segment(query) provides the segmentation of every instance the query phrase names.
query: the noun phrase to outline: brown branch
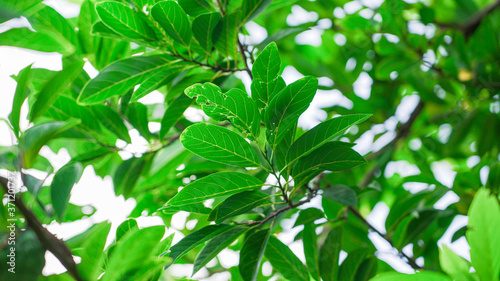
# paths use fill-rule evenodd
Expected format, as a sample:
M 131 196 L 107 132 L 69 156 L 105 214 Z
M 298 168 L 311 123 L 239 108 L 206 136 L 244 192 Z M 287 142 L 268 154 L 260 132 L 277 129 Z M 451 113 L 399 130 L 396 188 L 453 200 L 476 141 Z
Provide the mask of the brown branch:
M 17 193 L 14 202 L 18 209 L 25 218 L 27 223 L 34 231 L 42 245 L 48 250 L 54 254 L 54 255 L 68 271 L 68 272 L 76 281 L 83 281 L 78 272 L 77 267 L 71 252 L 64 242 L 53 235 L 43 226 L 34 213 L 25 206 L 21 197 L 21 193 Z M 8 181 L 4 178 L 0 178 L 0 184 L 5 191 L 9 194 Z
M 424 103 L 421 99 L 412 113 L 408 121 L 400 126 L 399 126 L 397 134 L 394 139 L 381 149 L 378 151 L 369 155 L 370 156 L 366 157 L 368 161 L 372 160 L 378 157 L 384 153 L 389 149 L 395 146 L 401 139 L 405 139 L 409 134 L 412 126 L 422 111 L 424 107 Z M 380 169 L 380 165 L 376 165 L 366 174 L 363 180 L 359 186 L 360 190 L 364 188 L 371 182 L 374 177 L 376 172 Z
M 391 244 L 391 246 L 397 250 L 400 254 L 402 256 L 406 258 L 407 262 L 413 269 L 418 270 L 424 269 L 425 268 L 419 266 L 414 259 L 410 257 L 403 252 L 398 250 L 394 245 L 392 239 L 383 234 L 367 221 L 354 207 L 350 206 L 349 205 L 348 210 L 361 220 L 365 225 L 384 239 Z
M 253 81 L 253 76 L 248 64 L 247 57 L 245 53 L 245 48 L 243 44 L 241 43 L 239 39 L 237 41 L 240 51 L 243 61 L 244 61 L 245 69 L 248 74 Z

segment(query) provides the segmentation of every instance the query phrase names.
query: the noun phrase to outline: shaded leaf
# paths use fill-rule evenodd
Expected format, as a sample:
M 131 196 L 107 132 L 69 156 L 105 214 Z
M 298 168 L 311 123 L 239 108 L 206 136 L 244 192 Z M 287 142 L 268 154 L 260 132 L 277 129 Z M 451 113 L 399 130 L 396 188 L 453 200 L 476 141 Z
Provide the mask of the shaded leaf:
M 295 222 L 294 227 L 305 224 L 312 223 L 316 220 L 323 218 L 324 218 L 324 213 L 320 209 L 314 208 L 307 208 L 309 209 L 305 209 L 301 210 L 297 219 Z
M 221 19 L 221 15 L 217 11 L 212 13 L 204 14 L 200 15 L 193 20 L 192 27 L 193 34 L 200 46 L 207 54 L 211 53 L 213 45 L 212 37 L 215 28 Z
M 271 229 L 267 228 L 252 233 L 247 236 L 244 242 L 240 252 L 240 257 L 238 266 L 239 270 L 241 276 L 244 281 L 256 281 L 259 271 L 262 258 L 264 254 L 269 237 L 270 237 Z
M 353 206 L 357 205 L 357 195 L 355 191 L 348 187 L 343 185 L 336 185 L 325 190 L 322 196 L 326 198 L 337 202 L 346 205 Z
M 209 1 L 205 0 L 178 0 L 179 5 L 180 5 L 187 14 L 192 17 L 196 17 L 200 15 L 208 13 L 215 12 L 214 8 Z
M 342 226 L 338 226 L 330 230 L 323 245 L 320 250 L 319 259 L 319 267 L 321 278 L 325 281 L 332 281 L 337 280 L 337 276 L 339 271 L 339 257 L 341 248 L 342 234 Z
M 182 93 L 178 98 L 171 102 L 171 103 L 166 110 L 162 119 L 161 124 L 160 136 L 160 140 L 162 140 L 172 127 L 180 121 L 183 116 L 183 114 L 187 108 L 195 102 Z
M 71 191 L 73 187 L 79 180 L 83 172 L 83 167 L 81 163 L 77 162 L 73 162 L 66 165 L 57 171 L 55 175 L 51 184 L 51 200 L 54 210 L 58 217 L 60 221 L 63 221 L 64 215 L 69 202 L 70 196 Z
M 236 48 L 238 37 L 238 28 L 241 14 L 240 11 L 236 11 L 225 15 L 218 23 L 213 33 L 212 40 L 216 49 L 222 56 L 226 57 L 237 58 L 237 46 Z
M 186 204 L 174 206 L 168 205 L 158 209 L 162 211 L 166 214 L 174 214 L 180 212 L 178 211 L 183 211 L 198 214 L 207 215 L 211 213 L 212 209 L 206 207 L 201 203 L 195 203 L 191 204 Z
M 119 138 L 131 144 L 131 139 L 128 130 L 119 114 L 114 110 L 108 106 L 102 105 L 96 105 L 92 107 L 92 110 L 102 125 L 113 133 Z
M 257 207 L 270 203 L 270 196 L 264 193 L 257 191 L 246 191 L 231 196 L 224 201 L 214 209 L 210 215 L 211 218 L 212 216 L 217 224 L 222 222 L 226 219 L 245 213 Z
M 306 264 L 309 271 L 314 280 L 321 281 L 319 270 L 319 252 L 317 242 L 317 236 L 315 232 L 316 227 L 315 227 L 314 223 L 310 222 L 305 224 L 302 233 L 303 247 L 306 260 Z
M 304 265 L 290 249 L 289 247 L 284 244 L 277 238 L 271 235 L 269 238 L 265 252 L 266 257 L 274 268 L 288 280 L 295 281 L 309 281 L 309 275 L 307 270 Z

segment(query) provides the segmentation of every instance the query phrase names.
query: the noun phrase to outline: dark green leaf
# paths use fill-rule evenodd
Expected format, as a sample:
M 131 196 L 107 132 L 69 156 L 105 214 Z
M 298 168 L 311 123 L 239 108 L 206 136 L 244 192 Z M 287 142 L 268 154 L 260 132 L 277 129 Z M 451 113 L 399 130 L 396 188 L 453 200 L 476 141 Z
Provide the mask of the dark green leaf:
M 240 252 L 240 256 L 238 268 L 241 276 L 244 281 L 256 281 L 259 271 L 262 258 L 266 249 L 266 246 L 272 229 L 268 228 L 254 232 L 247 236 L 242 247 Z
M 127 116 L 129 121 L 139 132 L 146 140 L 150 141 L 151 135 L 148 124 L 149 124 L 148 119 L 147 107 L 143 104 L 138 102 L 134 102 L 129 104 Z
M 192 17 L 196 17 L 200 15 L 208 13 L 215 12 L 215 10 L 213 6 L 212 5 L 211 0 L 210 2 L 206 0 L 178 0 L 179 5 L 180 5 L 187 14 Z
M 195 181 L 189 184 L 185 187 L 175 196 L 166 203 L 173 206 L 196 203 L 205 201 L 205 200 L 218 197 L 232 195 L 244 191 L 252 190 L 261 187 L 263 183 L 256 178 L 247 174 L 236 172 L 221 172 L 212 174 Z
M 51 184 L 51 200 L 54 209 L 60 221 L 62 221 L 64 217 L 65 212 L 69 202 L 70 197 L 70 193 L 73 187 L 79 180 L 83 172 L 83 167 L 80 162 L 76 162 L 65 165 L 61 168 L 55 175 Z
M 217 25 L 213 33 L 212 41 L 215 42 L 214 46 L 222 56 L 226 57 L 230 57 L 236 59 L 238 55 L 237 52 L 238 28 L 241 14 L 240 11 L 237 11 L 232 13 L 226 14 L 222 19 Z
M 214 258 L 221 251 L 226 248 L 230 245 L 241 235 L 249 229 L 248 227 L 236 227 L 221 233 L 208 242 L 199 253 L 194 262 L 193 275 Z
M 243 1 L 242 10 L 242 17 L 241 22 L 242 24 L 247 22 L 250 21 L 256 17 L 261 13 L 271 4 L 272 0 L 245 0 L 247 1 Z
M 345 205 L 354 206 L 357 204 L 357 195 L 355 191 L 348 187 L 343 185 L 336 185 L 325 190 L 322 196 L 326 198 L 337 202 Z
M 87 84 L 78 98 L 78 102 L 85 105 L 100 103 L 113 96 L 126 94 L 130 90 L 136 85 L 148 80 L 151 75 L 168 68 L 175 64 L 174 58 L 166 55 L 154 55 L 152 56 L 141 56 L 133 57 L 113 63 L 100 72 L 98 75 Z
M 118 195 L 124 195 L 125 198 L 128 198 L 131 194 L 138 179 L 141 175 L 144 169 L 147 162 L 145 158 L 146 157 L 138 158 L 133 157 L 123 162 L 117 169 L 113 178 L 115 194 Z
M 347 257 L 342 263 L 340 267 L 339 275 L 338 280 L 341 281 L 351 281 L 355 280 L 356 274 L 359 271 L 357 270 L 369 272 L 369 268 L 359 268 L 363 262 L 368 256 L 369 252 L 367 248 L 359 248 L 350 252 Z
M 252 67 L 252 73 L 254 78 L 251 85 L 252 93 L 252 98 L 261 109 L 265 108 L 270 100 L 277 91 L 274 90 L 278 89 L 281 90 L 284 83 L 279 83 L 283 80 L 278 77 L 281 65 L 281 62 L 276 44 L 273 42 L 266 46 L 266 48 L 260 53 Z M 282 86 L 277 87 L 280 84 Z
M 100 105 L 96 105 L 92 107 L 92 110 L 96 116 L 103 126 L 115 134 L 119 138 L 131 144 L 130 136 L 128 130 L 119 114 L 114 110 L 108 106 Z
M 307 209 L 301 210 L 297 219 L 294 225 L 294 227 L 299 226 L 297 225 L 302 225 L 314 222 L 314 221 L 319 219 L 324 218 L 324 213 L 320 209 L 314 208 L 309 208 Z
M 192 27 L 193 34 L 202 49 L 208 54 L 210 54 L 212 50 L 213 44 L 212 38 L 214 30 L 217 25 L 221 19 L 221 15 L 217 11 L 212 13 L 204 14 L 200 15 L 193 20 Z
M 307 270 L 304 265 L 290 249 L 289 247 L 284 244 L 277 238 L 271 235 L 269 238 L 265 252 L 265 256 L 269 261 L 274 268 L 288 280 L 295 281 L 309 281 L 309 275 Z
M 239 89 L 232 89 L 226 93 L 222 93 L 219 87 L 211 83 L 206 83 L 204 84 L 196 84 L 186 89 L 185 93 L 188 97 L 197 99 L 197 103 L 201 105 L 205 113 L 209 116 L 220 121 L 228 119 L 234 127 L 238 128 L 244 135 L 249 136 L 253 139 L 257 139 L 260 129 L 260 124 L 259 113 L 252 99 L 243 91 Z
M 324 243 L 320 250 L 319 259 L 319 268 L 321 277 L 325 281 L 336 281 L 339 269 L 339 257 L 341 248 L 342 234 L 342 226 L 338 226 L 330 230 Z
M 216 223 L 218 224 L 222 222 L 226 219 L 245 213 L 257 207 L 270 203 L 270 196 L 261 192 L 257 191 L 246 191 L 233 195 L 228 198 L 214 209 L 210 217 L 213 217 Z
M 17 77 L 17 85 L 15 93 L 11 112 L 9 115 L 9 120 L 14 130 L 14 134 L 18 137 L 20 132 L 19 124 L 20 118 L 20 114 L 22 105 L 27 97 L 30 95 L 31 91 L 29 88 L 29 84 L 28 82 L 30 78 L 30 73 L 32 65 L 29 65 L 20 71 Z
M 192 204 L 187 204 L 175 206 L 168 205 L 158 209 L 162 211 L 166 214 L 174 214 L 180 212 L 178 211 L 183 211 L 198 214 L 207 215 L 211 213 L 212 209 L 206 207 L 201 203 L 196 203 Z
M 277 94 L 270 102 L 265 114 L 266 117 L 264 121 L 268 129 L 268 140 L 273 148 L 283 139 L 289 129 L 295 125 L 299 117 L 309 106 L 316 92 L 318 84 L 318 80 L 313 77 L 304 77 L 289 85 Z
M 190 41 L 192 36 L 190 23 L 187 17 L 186 13 L 176 2 L 172 1 L 162 1 L 153 6 L 151 13 L 153 17 L 162 27 L 171 38 L 175 41 L 185 46 L 189 46 Z
M 166 110 L 162 119 L 161 124 L 160 137 L 161 141 L 169 131 L 183 116 L 183 114 L 188 107 L 194 103 L 194 100 L 192 100 L 182 93 L 178 98 L 171 102 L 171 103 Z
M 314 223 L 310 222 L 305 224 L 302 233 L 303 247 L 306 260 L 306 264 L 309 271 L 312 277 L 317 281 L 321 281 L 319 270 L 319 252 L 317 242 L 317 236 L 315 232 L 316 227 L 315 227 Z
M 198 123 L 186 128 L 180 137 L 181 142 L 186 149 L 206 159 L 217 162 L 240 167 L 256 167 L 260 166 L 260 162 L 259 157 L 256 152 L 248 142 L 239 135 L 225 128 L 213 125 Z

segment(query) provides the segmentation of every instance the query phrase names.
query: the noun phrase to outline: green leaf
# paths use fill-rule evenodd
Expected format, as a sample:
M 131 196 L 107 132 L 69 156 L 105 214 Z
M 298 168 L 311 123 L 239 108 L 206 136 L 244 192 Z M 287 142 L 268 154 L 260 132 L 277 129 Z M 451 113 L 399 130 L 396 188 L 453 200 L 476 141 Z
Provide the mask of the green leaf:
M 173 198 L 169 200 L 167 204 L 172 206 L 196 203 L 205 201 L 205 200 L 218 197 L 232 195 L 244 191 L 252 190 L 261 187 L 263 183 L 256 178 L 250 175 L 237 172 L 220 172 L 218 173 L 212 174 L 197 180 L 189 184 L 180 191 Z
M 128 219 L 126 220 L 120 224 L 116 230 L 116 241 L 120 240 L 124 235 L 130 231 L 135 231 L 139 229 L 137 222 L 135 219 Z
M 324 170 L 333 171 L 339 171 L 349 169 L 357 166 L 366 163 L 365 159 L 355 151 L 349 147 L 349 144 L 345 144 L 341 142 L 327 142 L 319 148 L 305 157 L 304 157 L 298 161 L 293 170 L 293 176 L 295 180 L 295 185 L 300 186 L 306 183 L 315 176 Z
M 476 194 L 470 206 L 468 215 L 469 219 L 468 230 L 466 233 L 467 240 L 471 248 L 470 252 L 471 256 L 471 263 L 478 275 L 480 280 L 497 280 L 500 273 L 500 235 L 500 206 L 496 195 L 491 195 L 487 189 L 482 188 Z
M 214 209 L 210 215 L 211 218 L 212 216 L 217 224 L 222 222 L 226 219 L 245 213 L 257 207 L 270 203 L 270 196 L 261 192 L 257 191 L 246 191 L 231 196 L 224 201 Z
M 249 21 L 250 21 L 256 17 L 261 13 L 271 4 L 272 0 L 245 0 L 247 1 L 243 1 L 242 10 L 242 15 L 241 24 L 245 23 Z
M 337 185 L 327 189 L 323 192 L 322 197 L 335 201 L 342 204 L 350 206 L 354 206 L 357 205 L 357 195 L 355 191 L 347 186 L 341 185 Z
M 180 212 L 178 211 L 183 211 L 198 214 L 207 215 L 211 213 L 212 209 L 206 207 L 201 203 L 196 203 L 192 204 L 187 204 L 175 206 L 168 205 L 158 209 L 162 211 L 166 214 L 174 214 Z
M 352 280 L 361 281 L 367 281 L 371 278 L 376 275 L 380 261 L 377 257 L 373 256 L 369 256 L 369 257 L 363 260 L 359 266 L 355 276 Z
M 134 187 L 138 179 L 141 175 L 145 167 L 147 162 L 144 156 L 139 158 L 133 157 L 121 163 L 118 167 L 115 173 L 113 178 L 115 194 L 118 195 L 124 195 L 125 198 L 129 198 L 132 193 Z
M 56 52 L 60 53 L 64 55 L 69 55 L 74 54 L 75 50 L 74 46 L 70 44 L 65 41 L 61 41 L 57 38 L 53 37 L 51 34 L 43 32 L 34 32 L 28 28 L 23 27 L 21 28 L 13 28 L 0 34 L 0 46 L 10 46 L 24 48 L 44 52 Z
M 293 281 L 309 281 L 309 275 L 307 270 L 304 265 L 290 249 L 289 247 L 284 244 L 277 238 L 271 235 L 269 238 L 265 252 L 265 256 L 269 261 L 274 269 L 275 269 L 281 274 L 288 280 Z
M 20 71 L 17 77 L 17 83 L 11 112 L 8 117 L 11 124 L 13 128 L 15 136 L 18 137 L 20 132 L 19 124 L 20 118 L 20 114 L 22 105 L 31 92 L 28 82 L 30 78 L 31 69 L 32 65 L 29 65 Z
M 208 54 L 210 54 L 212 50 L 213 44 L 212 38 L 214 30 L 217 25 L 221 19 L 221 15 L 217 11 L 212 13 L 204 14 L 200 15 L 193 20 L 192 27 L 193 34 L 202 49 Z
M 500 187 L 500 163 L 497 162 L 491 166 L 488 176 L 485 187 L 490 189 L 493 193 L 497 193 L 498 194 Z
M 299 117 L 309 106 L 313 99 L 317 89 L 318 81 L 316 77 L 304 77 L 289 85 L 281 91 L 270 101 L 265 113 L 266 117 L 264 121 L 268 129 L 268 140 L 273 148 L 283 139 L 289 129 L 295 125 Z
M 127 143 L 131 143 L 131 139 L 128 130 L 119 114 L 109 106 L 101 105 L 96 105 L 92 107 L 93 114 L 94 113 L 103 126 L 109 130 L 113 133 L 119 138 L 127 142 Z
M 78 103 L 87 105 L 100 103 L 113 96 L 119 95 L 123 95 L 133 88 L 135 85 L 140 84 L 148 80 L 154 74 L 170 67 L 177 62 L 172 57 L 165 55 L 153 55 L 151 56 L 138 56 L 129 58 L 115 62 L 103 69 L 100 73 L 85 86 L 78 98 Z
M 155 32 L 148 25 L 136 12 L 123 3 L 113 2 L 100 2 L 96 4 L 96 11 L 103 23 L 113 31 L 127 38 L 138 40 L 153 41 L 157 40 Z
M 277 93 L 276 89 L 281 90 L 285 86 L 283 80 L 278 77 L 281 65 L 281 61 L 276 44 L 273 42 L 266 46 L 266 48 L 260 53 L 252 67 L 252 73 L 254 78 L 251 85 L 252 97 L 261 110 L 266 107 L 270 99 L 272 99 L 274 93 Z M 279 83 L 282 85 L 278 87 Z
M 169 265 L 167 267 L 174 263 L 175 261 L 194 248 L 199 245 L 200 245 L 222 233 L 224 233 L 231 229 L 235 228 L 238 226 L 226 225 L 208 225 L 208 226 L 193 232 L 189 234 L 182 239 L 176 244 L 170 248 L 169 257 L 172 258 L 172 263 Z
M 65 41 L 64 45 L 77 45 L 77 41 L 75 29 L 65 18 L 50 6 L 44 6 L 42 8 L 32 15 L 28 17 L 28 21 L 29 21 L 32 28 L 38 32 L 42 32 L 50 34 L 52 37 L 56 38 L 60 41 Z
M 241 235 L 249 229 L 248 227 L 236 227 L 221 233 L 209 241 L 202 249 L 197 256 L 194 262 L 193 272 L 192 275 L 193 275 L 209 262 L 219 253 L 230 245 Z
M 371 114 L 356 114 L 352 115 L 349 115 L 333 118 L 316 126 L 304 134 L 293 143 L 288 152 L 287 161 L 290 164 L 307 155 L 325 143 L 345 133 L 352 126 L 365 120 L 371 116 Z
M 196 84 L 189 87 L 185 90 L 185 93 L 188 97 L 197 99 L 197 103 L 200 104 L 203 110 L 208 116 L 220 121 L 229 119 L 233 126 L 239 129 L 244 135 L 253 137 L 251 138 L 256 140 L 260 130 L 260 122 L 259 113 L 252 99 L 243 91 L 239 89 L 232 89 L 226 93 L 222 93 L 219 87 L 211 83 L 206 83 L 202 84 Z
M 196 17 L 200 15 L 208 13 L 215 12 L 214 8 L 210 2 L 206 0 L 178 0 L 179 5 L 180 5 L 187 14 L 192 17 Z
M 151 137 L 151 133 L 148 124 L 149 124 L 148 119 L 147 107 L 143 104 L 138 102 L 134 102 L 129 104 L 127 116 L 129 121 L 138 131 L 146 140 L 150 141 Z
M 260 166 L 259 156 L 249 143 L 239 135 L 225 128 L 213 125 L 199 123 L 190 126 L 180 135 L 180 140 L 184 147 L 190 151 L 208 160 L 230 165 L 241 167 L 256 167 Z
M 319 270 L 319 252 L 317 242 L 317 236 L 315 232 L 316 227 L 315 227 L 314 223 L 310 222 L 305 224 L 302 233 L 303 247 L 306 260 L 306 264 L 309 271 L 312 277 L 317 281 L 321 281 Z
M 368 268 L 360 268 L 361 265 L 366 258 L 369 254 L 369 250 L 366 248 L 359 248 L 349 252 L 347 257 L 342 263 L 340 267 L 338 281 L 353 281 L 357 277 L 356 273 L 359 271 L 363 271 L 367 272 L 372 271 Z
M 439 259 L 442 270 L 455 280 L 458 281 L 473 281 L 479 279 L 474 278 L 470 271 L 470 266 L 471 268 L 470 262 L 461 257 L 456 254 L 451 250 L 444 244 L 442 244 L 439 250 Z
M 182 94 L 171 103 L 166 110 L 162 119 L 161 124 L 160 136 L 160 140 L 162 140 L 172 127 L 179 122 L 183 116 L 183 114 L 187 108 L 193 104 L 195 100 L 192 100 L 184 94 Z
M 35 101 L 31 107 L 30 110 L 28 119 L 31 121 L 35 120 L 37 117 L 42 115 L 57 98 L 60 93 L 68 89 L 75 79 L 81 74 L 84 63 L 83 61 L 78 61 L 70 64 L 61 71 L 57 72 L 43 87 L 37 95 Z
M 85 238 L 77 254 L 81 257 L 81 262 L 78 266 L 78 271 L 81 275 L 84 280 L 96 280 L 102 272 L 102 268 L 101 264 L 105 258 L 103 253 L 106 242 L 107 237 L 111 227 L 111 224 L 107 222 L 102 222 L 92 228 L 92 232 Z
M 73 127 L 78 124 L 78 120 L 72 120 L 69 122 L 53 122 L 36 125 L 28 129 L 24 133 L 21 137 L 19 145 L 20 149 L 23 153 L 23 168 L 27 169 L 32 167 L 33 162 L 41 148 L 43 146 L 50 140 L 57 136 L 58 134 L 63 132 Z
M 174 79 L 177 76 L 186 68 L 186 64 L 178 62 L 174 64 L 169 67 L 157 72 L 152 74 L 148 79 L 141 83 L 139 87 L 133 94 L 130 100 L 132 102 L 137 101 L 148 94 Z
M 324 281 L 336 281 L 339 269 L 339 257 L 341 248 L 342 234 L 342 226 L 338 226 L 330 230 L 323 245 L 320 250 L 319 259 L 319 269 L 321 277 Z
M 64 217 L 65 212 L 69 202 L 70 196 L 71 191 L 73 187 L 79 180 L 83 172 L 83 167 L 81 163 L 77 162 L 73 162 L 66 165 L 57 171 L 55 175 L 51 184 L 51 200 L 54 210 L 58 217 L 61 222 Z
M 186 13 L 176 2 L 172 1 L 163 1 L 154 5 L 151 11 L 153 17 L 162 27 L 171 38 L 175 41 L 187 47 L 189 44 L 192 36 L 190 23 L 187 17 Z
M 41 0 L 30 0 L 18 1 L 0 0 L 0 23 L 2 23 L 13 18 L 18 17 L 22 15 L 29 15 L 34 9 L 38 4 L 42 2 Z
M 300 211 L 296 221 L 294 225 L 294 227 L 314 222 L 314 221 L 319 219 L 324 218 L 324 213 L 320 209 L 314 208 L 307 208 L 309 209 L 304 209 Z
M 225 57 L 230 57 L 236 59 L 238 55 L 238 51 L 236 46 L 238 38 L 238 28 L 241 14 L 240 11 L 236 11 L 225 15 L 224 16 L 221 21 L 219 21 L 213 33 L 212 39 L 215 47 L 220 54 Z
M 241 276 L 244 281 L 256 281 L 259 271 L 261 262 L 265 252 L 269 237 L 272 229 L 268 228 L 256 231 L 247 236 L 240 251 L 240 255 L 238 267 Z
M 415 274 L 406 274 L 394 272 L 387 272 L 376 275 L 374 278 L 370 279 L 370 281 L 399 281 L 403 280 L 408 281 L 451 281 L 451 279 L 445 275 L 437 272 L 427 272 L 423 271 Z

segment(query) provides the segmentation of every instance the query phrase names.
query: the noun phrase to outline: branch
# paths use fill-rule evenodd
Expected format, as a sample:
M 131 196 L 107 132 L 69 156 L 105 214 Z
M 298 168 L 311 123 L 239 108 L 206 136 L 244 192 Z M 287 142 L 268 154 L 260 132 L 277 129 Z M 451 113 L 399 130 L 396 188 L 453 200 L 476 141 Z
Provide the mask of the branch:
M 68 271 L 68 272 L 76 281 L 83 281 L 79 274 L 71 252 L 64 242 L 58 239 L 45 228 L 43 226 L 32 211 L 27 208 L 24 204 L 21 197 L 21 193 L 17 193 L 15 197 L 14 203 L 25 218 L 27 223 L 34 231 L 42 245 L 47 249 L 54 254 L 54 255 Z M 8 182 L 5 178 L 0 178 L 0 184 L 7 194 L 9 193 Z
M 247 57 L 245 53 L 245 49 L 244 45 L 240 42 L 239 37 L 237 41 L 240 51 L 241 55 L 245 65 L 245 69 L 248 74 L 253 81 L 253 76 L 248 64 L 247 59 Z
M 392 239 L 383 234 L 379 231 L 364 218 L 354 207 L 350 206 L 349 205 L 348 210 L 361 220 L 366 226 L 383 238 L 388 242 L 390 243 L 393 248 L 397 249 L 394 245 Z M 415 260 L 407 255 L 403 252 L 398 250 L 399 254 L 401 255 L 407 259 L 407 262 L 413 269 L 418 270 L 425 269 L 416 264 Z
M 375 159 L 381 155 L 390 148 L 394 147 L 398 142 L 399 140 L 404 139 L 409 135 L 412 126 L 422 111 L 424 106 L 424 101 L 420 100 L 413 112 L 411 114 L 409 120 L 398 128 L 398 132 L 394 139 L 381 149 L 378 151 L 369 155 L 367 158 L 368 161 Z M 361 189 L 365 188 L 372 180 L 375 175 L 376 171 L 380 168 L 380 165 L 375 165 L 366 175 L 359 187 Z

